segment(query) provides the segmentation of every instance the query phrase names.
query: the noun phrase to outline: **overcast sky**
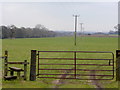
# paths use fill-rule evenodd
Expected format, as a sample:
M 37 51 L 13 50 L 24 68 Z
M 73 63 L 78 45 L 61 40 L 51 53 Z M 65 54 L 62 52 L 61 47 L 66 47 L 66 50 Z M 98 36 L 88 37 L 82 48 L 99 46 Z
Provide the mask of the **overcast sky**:
M 6 3 L 1 3 L 0 7 L 2 11 L 1 12 L 0 17 L 2 18 L 2 22 L 1 20 L 0 25 L 9 25 L 13 24 L 18 27 L 35 27 L 36 24 L 41 24 L 48 28 L 48 29 L 52 30 L 56 31 L 54 30 L 61 31 L 59 30 L 68 31 L 74 31 L 74 19 L 73 14 L 81 15 L 78 17 L 78 31 L 80 31 L 80 25 L 79 23 L 84 23 L 84 25 L 83 26 L 85 31 L 105 32 L 106 32 L 110 30 L 114 30 L 114 26 L 117 25 L 118 21 L 118 3 L 116 2 L 15 2 L 4 2 Z

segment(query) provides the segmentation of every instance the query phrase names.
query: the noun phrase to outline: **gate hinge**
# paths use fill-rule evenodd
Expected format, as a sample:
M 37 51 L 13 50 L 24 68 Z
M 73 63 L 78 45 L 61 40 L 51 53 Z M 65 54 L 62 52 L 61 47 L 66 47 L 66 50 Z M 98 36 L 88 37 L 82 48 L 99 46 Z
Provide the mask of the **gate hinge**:
M 37 57 L 39 54 L 36 54 Z
M 39 76 L 39 74 L 36 74 L 36 76 Z

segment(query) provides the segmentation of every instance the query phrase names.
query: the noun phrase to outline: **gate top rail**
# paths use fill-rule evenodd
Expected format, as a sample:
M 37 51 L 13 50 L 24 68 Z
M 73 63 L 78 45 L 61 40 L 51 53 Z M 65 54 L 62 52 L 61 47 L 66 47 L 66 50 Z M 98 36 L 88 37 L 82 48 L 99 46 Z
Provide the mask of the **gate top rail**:
M 109 51 L 37 51 L 40 52 L 69 52 L 74 53 L 72 52 L 84 53 L 112 53 L 113 55 L 113 52 Z

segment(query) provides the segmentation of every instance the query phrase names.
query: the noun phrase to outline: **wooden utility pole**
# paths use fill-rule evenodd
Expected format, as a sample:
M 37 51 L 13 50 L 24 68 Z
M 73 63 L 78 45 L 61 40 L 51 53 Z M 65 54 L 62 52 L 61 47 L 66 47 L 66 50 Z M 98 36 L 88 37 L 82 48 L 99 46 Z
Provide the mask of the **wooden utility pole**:
M 75 28 L 74 37 L 75 35 L 74 40 L 74 44 L 76 47 L 76 40 L 77 28 L 77 17 L 78 19 L 79 15 L 73 15 L 74 18 L 75 16 Z
M 81 27 L 81 35 L 83 31 L 83 23 L 80 23 Z

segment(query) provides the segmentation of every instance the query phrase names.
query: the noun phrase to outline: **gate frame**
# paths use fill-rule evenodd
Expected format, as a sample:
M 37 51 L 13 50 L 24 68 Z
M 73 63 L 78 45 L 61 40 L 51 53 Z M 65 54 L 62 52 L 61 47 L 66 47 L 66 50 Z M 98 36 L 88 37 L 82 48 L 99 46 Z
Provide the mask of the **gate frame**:
M 38 54 L 37 54 L 37 50 L 31 50 L 31 63 L 30 63 L 30 81 L 36 81 L 36 77 L 37 75 L 36 75 L 36 60 L 37 60 L 37 57 L 36 57 Z M 118 75 L 120 76 L 120 74 L 118 74 L 117 70 L 116 70 L 116 81 L 118 81 L 119 80 L 120 81 L 120 77 L 119 77 L 119 79 L 117 78 Z M 114 65 L 113 65 L 113 74 L 114 74 Z M 113 54 L 113 57 L 114 57 L 114 53 L 112 53 Z M 120 71 L 120 68 L 119 69 L 118 71 Z M 119 50 L 119 53 L 120 53 L 120 50 Z M 94 52 L 94 51 L 91 51 L 91 52 Z M 114 58 L 113 58 L 113 61 L 114 61 Z M 117 60 L 116 60 L 116 63 L 117 63 Z M 118 57 L 115 58 L 117 59 Z M 120 61 L 120 59 L 118 59 Z M 117 52 L 118 50 L 116 51 Z M 67 52 L 67 51 L 64 51 Z M 116 56 L 117 56 L 117 53 Z M 85 52 L 83 51 L 83 52 Z M 113 63 L 113 64 L 115 64 Z M 47 51 L 46 51 L 47 52 Z M 49 51 L 48 51 L 49 52 Z M 102 51 L 101 51 L 102 52 Z M 75 60 L 76 61 L 76 60 Z M 117 67 L 117 66 L 116 66 Z M 120 66 L 119 66 L 120 67 Z

